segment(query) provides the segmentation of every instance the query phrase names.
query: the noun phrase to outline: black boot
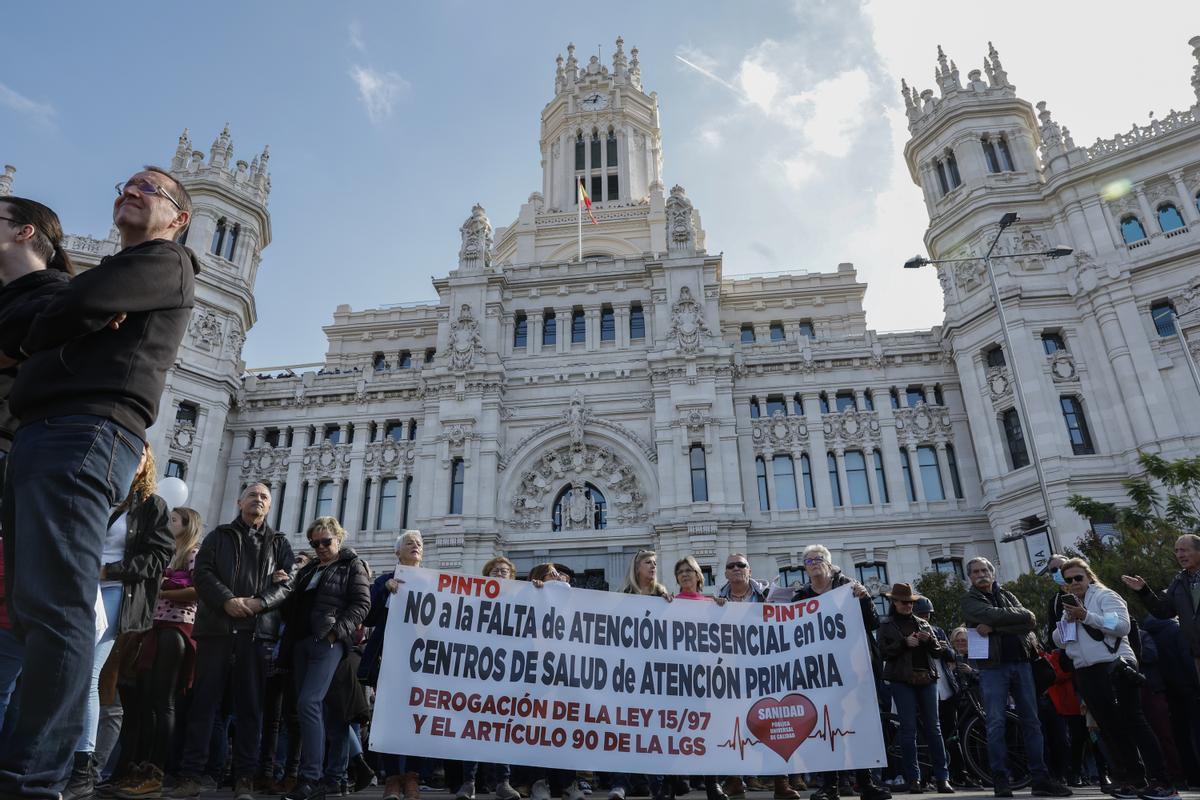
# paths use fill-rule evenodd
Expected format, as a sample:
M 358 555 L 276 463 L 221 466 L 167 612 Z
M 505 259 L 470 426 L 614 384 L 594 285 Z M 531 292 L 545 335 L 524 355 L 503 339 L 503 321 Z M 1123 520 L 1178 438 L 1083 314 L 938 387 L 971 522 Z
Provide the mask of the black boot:
M 716 776 L 704 776 L 704 783 L 706 794 L 706 800 L 728 800 L 727 796 L 718 782 Z
M 357 792 L 369 787 L 375 781 L 376 777 L 374 771 L 366 761 L 362 753 L 349 760 L 348 769 L 348 773 L 353 779 L 353 791 Z
M 94 793 L 95 781 L 93 770 L 93 752 L 75 752 L 73 766 L 69 778 L 61 796 L 63 800 L 85 800 L 92 797 Z

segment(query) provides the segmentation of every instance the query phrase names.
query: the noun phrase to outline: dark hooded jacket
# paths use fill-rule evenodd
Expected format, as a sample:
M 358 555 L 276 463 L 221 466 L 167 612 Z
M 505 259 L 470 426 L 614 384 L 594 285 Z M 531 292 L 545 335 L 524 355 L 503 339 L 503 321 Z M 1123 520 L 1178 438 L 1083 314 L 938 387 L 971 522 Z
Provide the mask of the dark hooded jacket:
M 144 440 L 146 429 L 154 423 L 168 370 L 174 365 L 179 345 L 190 321 L 194 302 L 194 279 L 201 269 L 192 251 L 173 241 L 154 240 L 124 249 L 101 260 L 100 264 L 74 278 L 33 320 L 19 348 L 30 357 L 20 366 L 9 400 L 12 413 L 24 423 L 57 416 L 92 415 L 112 420 Z M 118 314 L 128 315 L 115 331 L 107 326 Z

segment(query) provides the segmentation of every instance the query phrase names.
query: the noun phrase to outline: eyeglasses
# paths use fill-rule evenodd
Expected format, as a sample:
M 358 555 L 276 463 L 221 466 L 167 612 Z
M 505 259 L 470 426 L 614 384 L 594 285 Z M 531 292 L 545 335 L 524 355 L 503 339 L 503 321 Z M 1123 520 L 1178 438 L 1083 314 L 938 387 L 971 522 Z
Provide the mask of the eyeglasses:
M 819 564 L 825 563 L 825 559 L 822 557 L 811 557 L 809 558 L 805 558 L 803 562 L 805 566 L 811 566 Z
M 744 569 L 748 568 L 748 564 L 744 562 L 736 562 L 734 563 L 728 564 L 724 567 L 731 570 L 734 569 Z
M 326 537 L 328 538 L 312 539 L 309 540 L 309 544 L 314 548 L 323 547 L 330 547 L 335 540 L 332 538 Z
M 115 189 L 118 196 L 123 195 L 128 188 L 132 187 L 137 189 L 142 195 L 151 195 L 158 194 L 162 196 L 170 202 L 179 210 L 183 210 L 181 204 L 166 190 L 162 187 L 144 178 L 139 180 L 131 179 L 124 183 L 119 182 L 115 184 Z
M 14 225 L 23 226 L 30 223 L 23 223 L 13 218 L 8 217 L 4 216 L 0 216 L 0 220 L 5 220 L 13 223 Z
M 1065 581 L 1070 582 L 1079 582 L 1081 583 L 1087 580 L 1087 575 L 1083 574 L 1076 574 L 1078 575 L 1067 576 L 1063 576 Z
M 488 577 L 493 577 L 506 578 L 511 576 L 512 572 L 508 567 L 495 567 L 488 573 Z

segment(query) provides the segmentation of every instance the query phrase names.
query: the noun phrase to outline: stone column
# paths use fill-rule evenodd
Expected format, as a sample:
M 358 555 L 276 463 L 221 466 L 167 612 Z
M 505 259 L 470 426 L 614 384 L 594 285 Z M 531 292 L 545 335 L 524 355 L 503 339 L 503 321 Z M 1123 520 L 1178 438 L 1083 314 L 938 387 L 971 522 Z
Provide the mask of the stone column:
M 306 496 L 299 525 L 294 530 L 301 530 L 311 522 L 315 515 L 315 508 L 319 481 L 314 478 L 309 478 L 304 483 L 306 490 L 302 496 Z
M 826 511 L 832 508 L 832 492 L 827 478 L 816 479 L 817 472 L 827 477 L 826 446 L 821 421 L 818 398 L 815 392 L 803 396 L 805 415 L 808 425 L 810 440 L 809 451 L 815 497 L 819 511 Z
M 1186 222 L 1190 226 L 1200 223 L 1200 211 L 1197 210 L 1195 198 L 1189 193 L 1184 183 L 1182 170 L 1176 170 L 1168 173 L 1176 190 L 1179 199 L 1182 205 L 1181 212 Z
M 906 448 L 909 471 L 912 481 L 917 503 L 924 504 L 928 501 L 925 495 L 919 467 L 919 463 L 916 450 L 918 445 L 911 444 Z
M 1142 220 L 1143 226 L 1149 238 L 1153 238 L 1162 234 L 1157 223 L 1157 218 L 1145 194 L 1143 185 L 1139 184 L 1134 187 L 1134 193 L 1138 203 L 1139 208 L 1142 213 Z
M 377 523 L 378 509 L 381 495 L 384 476 L 370 476 L 367 521 L 366 530 L 374 531 L 378 529 Z
M 616 343 L 618 348 L 622 349 L 626 349 L 630 346 L 629 329 L 629 316 L 630 314 L 628 306 L 614 307 L 614 323 L 616 327 Z
M 842 501 L 842 506 L 847 508 L 853 506 L 848 487 L 848 479 L 846 471 L 844 455 L 845 451 L 844 447 L 838 446 L 834 451 L 837 470 L 837 478 L 840 490 Z
M 596 351 L 599 347 L 600 336 L 599 325 L 600 306 L 596 305 L 590 305 L 585 308 L 585 349 L 589 351 Z
M 944 498 L 951 500 L 956 499 L 952 478 L 949 467 L 949 462 L 946 450 L 946 443 L 939 441 L 935 446 L 938 467 L 943 490 Z
M 303 512 L 301 505 L 303 495 L 302 460 L 305 448 L 311 444 L 312 433 L 309 428 L 294 430 L 292 441 L 287 481 L 289 489 L 285 498 L 285 509 L 282 524 L 284 531 L 292 533 L 300 529 Z
M 528 314 L 527 330 L 528 336 L 528 340 L 527 353 L 536 355 L 541 352 L 543 332 L 543 315 L 541 311 L 533 311 Z
M 879 489 L 878 478 L 876 473 L 874 456 L 875 448 L 872 444 L 866 444 L 863 449 L 869 493 L 872 500 L 872 505 L 877 512 L 883 511 L 883 498 Z
M 557 333 L 556 342 L 556 350 L 560 353 L 566 353 L 570 351 L 573 322 L 572 317 L 572 307 L 555 308 Z M 590 153 L 590 144 L 588 149 Z

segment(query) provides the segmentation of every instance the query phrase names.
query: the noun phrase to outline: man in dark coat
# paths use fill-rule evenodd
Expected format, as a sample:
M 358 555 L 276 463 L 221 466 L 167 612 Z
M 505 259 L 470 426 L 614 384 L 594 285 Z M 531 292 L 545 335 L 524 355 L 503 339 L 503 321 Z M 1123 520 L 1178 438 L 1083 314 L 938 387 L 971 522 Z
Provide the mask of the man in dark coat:
M 208 759 L 213 720 L 225 692 L 227 682 L 232 681 L 232 695 L 237 727 L 232 760 L 237 800 L 253 800 L 253 777 L 258 755 L 267 664 L 270 652 L 279 636 L 280 618 L 278 609 L 291 591 L 290 573 L 295 558 L 286 537 L 271 529 L 266 521 L 271 504 L 270 489 L 262 483 L 248 485 L 238 501 L 239 515 L 233 522 L 219 526 L 207 535 L 197 554 L 193 578 L 200 599 L 193 634 L 197 644 L 193 697 L 179 773 L 181 779 L 169 796 L 176 798 L 196 797 L 200 791 L 199 779 Z

